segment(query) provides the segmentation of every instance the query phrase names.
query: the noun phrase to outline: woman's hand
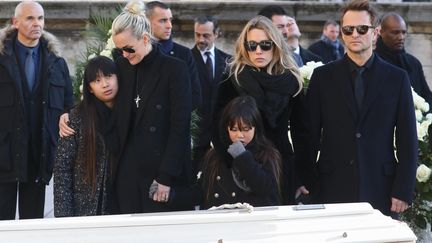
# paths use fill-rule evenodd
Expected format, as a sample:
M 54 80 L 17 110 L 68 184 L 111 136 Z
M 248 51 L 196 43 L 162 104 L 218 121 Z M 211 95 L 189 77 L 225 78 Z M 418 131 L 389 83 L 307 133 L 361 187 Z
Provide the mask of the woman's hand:
M 156 181 L 152 182 L 154 183 L 157 182 L 157 189 L 153 196 L 153 200 L 159 202 L 168 202 L 169 198 L 170 191 L 170 187 L 159 183 Z
M 75 131 L 71 128 L 68 126 L 69 122 L 69 114 L 67 113 L 65 113 L 61 115 L 59 121 L 59 134 L 61 138 L 73 135 L 75 134 Z

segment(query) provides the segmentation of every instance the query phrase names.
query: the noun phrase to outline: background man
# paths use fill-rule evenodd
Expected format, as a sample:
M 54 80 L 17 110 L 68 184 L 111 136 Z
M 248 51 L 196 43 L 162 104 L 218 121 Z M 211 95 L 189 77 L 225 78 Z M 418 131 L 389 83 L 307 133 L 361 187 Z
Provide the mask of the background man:
M 17 4 L 11 25 L 2 30 L 0 57 L 0 75 L 1 79 L 0 100 L 0 161 L 0 219 L 15 219 L 17 190 L 19 195 L 19 219 L 42 218 L 44 213 L 45 186 L 49 183 L 52 173 L 54 152 L 58 138 L 58 118 L 63 111 L 69 109 L 73 104 L 72 86 L 67 65 L 64 59 L 59 56 L 59 49 L 58 42 L 54 36 L 44 31 L 44 10 L 38 2 L 25 1 Z
M 184 61 L 187 65 L 189 70 L 189 74 L 191 78 L 192 98 L 192 110 L 198 108 L 202 101 L 200 82 L 194 58 L 192 56 L 190 49 L 173 41 L 172 38 L 172 14 L 169 6 L 159 1 L 152 1 L 147 3 L 146 4 L 146 17 L 150 20 L 153 35 L 158 41 L 162 52 L 168 55 L 173 56 Z
M 323 59 L 324 63 L 327 63 L 331 61 L 337 60 L 343 57 L 344 53 L 344 47 L 342 43 L 338 40 L 339 32 L 339 25 L 336 21 L 332 20 L 327 20 L 324 25 L 323 29 L 323 33 L 321 39 L 309 46 L 308 50 L 318 55 Z
M 311 164 L 315 167 L 318 173 L 318 187 L 317 200 L 322 203 L 367 202 L 384 214 L 394 217 L 406 210 L 413 199 L 417 161 L 417 141 L 416 124 L 412 94 L 407 74 L 401 69 L 389 64 L 373 53 L 372 43 L 377 34 L 377 14 L 368 0 L 355 0 L 350 2 L 343 8 L 341 22 L 342 37 L 347 48 L 347 55 L 341 59 L 315 69 L 307 92 L 309 120 L 311 130 L 312 156 Z M 320 155 L 316 163 L 314 163 L 319 149 Z M 393 144 L 395 138 L 396 157 Z
M 395 13 L 387 13 L 382 17 L 380 35 L 377 40 L 375 52 L 386 61 L 403 69 L 408 73 L 411 85 L 416 93 L 423 97 L 428 102 L 430 107 L 432 107 L 432 93 L 425 79 L 422 65 L 418 59 L 405 51 L 404 46 L 407 33 L 407 27 L 405 22 L 401 16 Z
M 197 138 L 194 145 L 194 153 L 195 169 L 200 169 L 200 163 L 205 153 L 210 147 L 212 116 L 213 108 L 212 110 L 213 101 L 216 96 L 217 86 L 221 80 L 221 76 L 225 69 L 227 61 L 230 57 L 230 55 L 215 47 L 215 42 L 219 35 L 219 27 L 217 19 L 211 16 L 200 16 L 195 19 L 194 24 L 195 45 L 191 50 L 194 58 L 196 62 L 199 75 L 199 79 L 201 83 L 202 105 L 198 109 L 200 117 Z
M 293 50 L 293 56 L 299 67 L 303 66 L 305 64 L 310 61 L 316 61 L 314 62 L 322 61 L 322 58 L 304 48 L 300 46 L 299 40 L 301 35 L 299 28 L 294 18 L 288 16 L 284 9 L 278 5 L 269 5 L 260 10 L 258 14 L 266 17 L 272 20 L 274 24 L 285 38 L 289 47 Z

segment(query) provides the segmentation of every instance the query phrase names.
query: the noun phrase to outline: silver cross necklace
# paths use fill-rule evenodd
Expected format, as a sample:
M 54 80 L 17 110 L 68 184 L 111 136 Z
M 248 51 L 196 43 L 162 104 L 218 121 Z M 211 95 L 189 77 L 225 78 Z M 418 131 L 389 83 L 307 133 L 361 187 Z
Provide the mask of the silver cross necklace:
M 142 100 L 140 96 L 140 94 L 144 89 L 145 85 L 143 84 L 144 85 L 140 88 L 138 87 L 140 82 L 138 75 L 138 69 L 136 72 L 136 97 L 133 99 L 136 105 L 137 110 L 139 108 L 139 104 L 140 100 Z M 144 83 L 143 81 L 142 83 Z

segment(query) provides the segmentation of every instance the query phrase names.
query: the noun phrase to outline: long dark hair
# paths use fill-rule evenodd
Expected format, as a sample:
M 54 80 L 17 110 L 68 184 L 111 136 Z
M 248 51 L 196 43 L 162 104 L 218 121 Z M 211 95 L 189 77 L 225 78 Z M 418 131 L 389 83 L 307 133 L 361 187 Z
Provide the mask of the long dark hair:
M 113 61 L 107 57 L 103 56 L 97 56 L 89 61 L 84 71 L 83 88 L 83 99 L 79 106 L 79 111 L 81 119 L 81 133 L 83 137 L 84 149 L 82 157 L 82 161 L 84 162 L 85 178 L 86 183 L 92 186 L 93 193 L 96 189 L 96 173 L 97 169 L 96 156 L 96 138 L 97 134 L 95 125 L 99 123 L 97 115 L 96 106 L 97 99 L 91 92 L 90 83 L 96 80 L 100 75 L 107 76 L 111 74 L 117 74 L 117 70 Z
M 264 134 L 264 128 L 262 119 L 254 98 L 250 96 L 240 96 L 230 101 L 225 107 L 221 115 L 220 121 L 218 125 L 220 139 L 225 151 L 232 142 L 229 137 L 228 127 L 232 128 L 236 125 L 239 127 L 245 126 L 255 127 L 255 132 L 253 140 L 251 142 L 255 148 L 251 151 L 256 161 L 264 165 L 269 164 L 277 183 L 279 192 L 280 192 L 281 178 L 281 155 L 274 147 L 270 140 L 267 139 Z M 211 189 L 212 189 L 218 172 L 219 165 L 224 162 L 229 154 L 220 154 L 217 149 L 212 149 L 205 155 L 203 170 L 203 185 L 206 190 L 206 195 L 207 201 L 210 197 Z

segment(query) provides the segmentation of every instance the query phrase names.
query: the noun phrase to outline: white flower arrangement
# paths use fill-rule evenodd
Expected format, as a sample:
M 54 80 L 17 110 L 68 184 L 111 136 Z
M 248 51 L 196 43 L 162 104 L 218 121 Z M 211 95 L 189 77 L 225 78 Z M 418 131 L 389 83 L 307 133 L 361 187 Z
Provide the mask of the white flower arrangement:
M 311 62 L 307 62 L 306 65 L 303 66 L 299 68 L 300 74 L 304 82 L 304 87 L 308 87 L 308 85 L 312 75 L 315 68 L 323 65 L 323 63 L 322 62 L 318 62 L 310 61 Z

